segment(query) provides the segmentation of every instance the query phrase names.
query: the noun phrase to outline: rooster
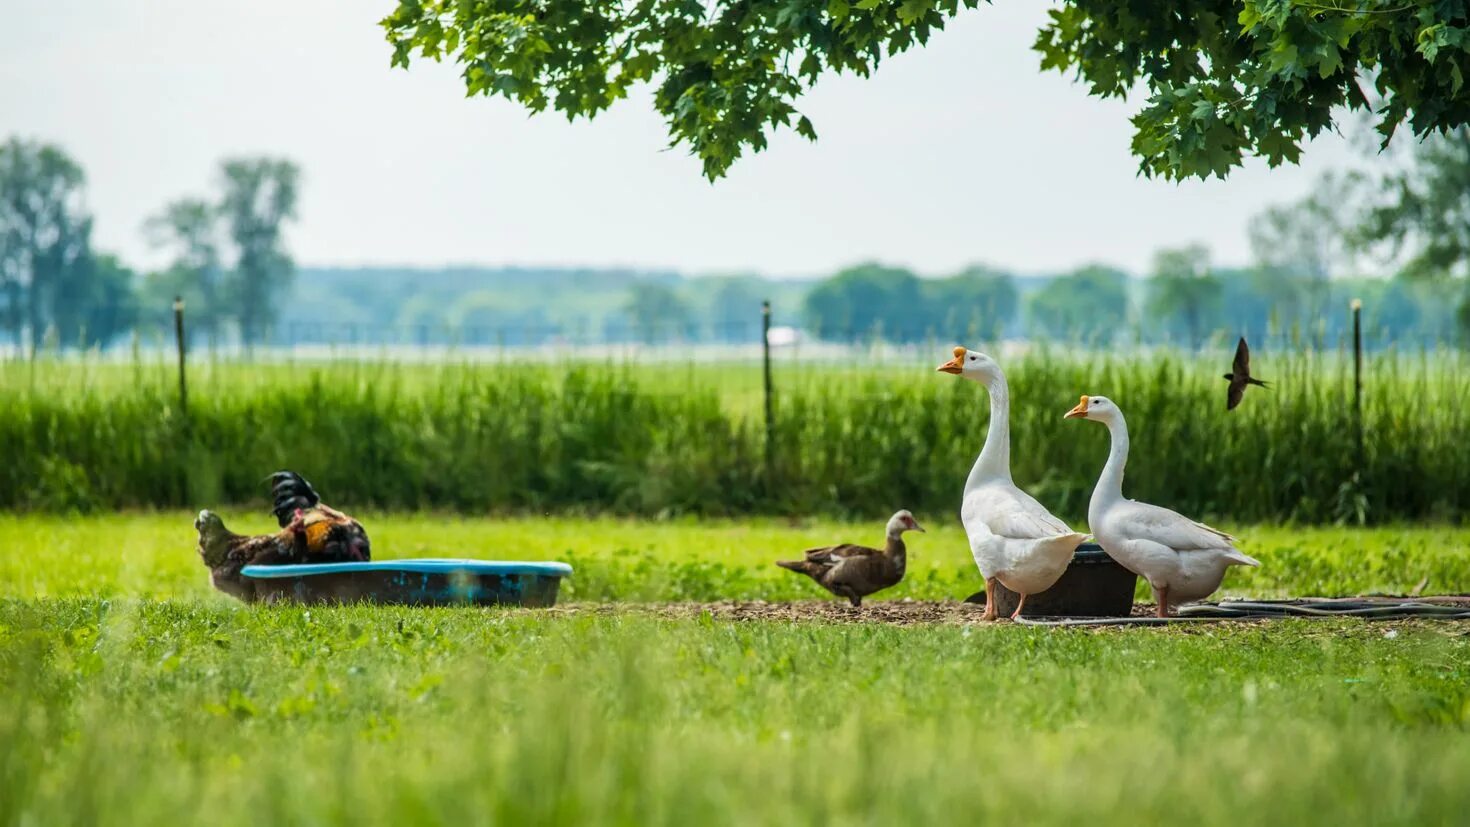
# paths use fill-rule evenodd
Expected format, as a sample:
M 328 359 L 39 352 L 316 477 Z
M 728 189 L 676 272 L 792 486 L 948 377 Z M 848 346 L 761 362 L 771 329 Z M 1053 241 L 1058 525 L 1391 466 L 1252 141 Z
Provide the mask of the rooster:
M 219 515 L 207 510 L 201 511 L 194 522 L 198 537 L 198 553 L 211 574 L 211 582 L 218 590 L 247 602 L 253 602 L 257 596 L 253 582 L 240 573 L 244 566 L 366 561 L 370 559 L 370 545 L 366 531 L 356 520 L 322 503 L 318 494 L 306 480 L 294 472 L 282 471 L 271 476 L 274 515 L 282 529 L 276 533 L 254 536 L 238 535 L 228 530 Z

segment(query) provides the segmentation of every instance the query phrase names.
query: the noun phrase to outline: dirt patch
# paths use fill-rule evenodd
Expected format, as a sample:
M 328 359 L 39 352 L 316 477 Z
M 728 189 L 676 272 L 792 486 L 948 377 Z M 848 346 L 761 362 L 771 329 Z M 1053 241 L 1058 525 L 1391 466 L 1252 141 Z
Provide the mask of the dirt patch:
M 691 619 L 706 615 L 718 621 L 772 621 L 783 622 L 812 621 L 836 623 L 881 623 L 899 625 L 979 623 L 985 606 L 955 601 L 925 601 L 899 600 L 870 602 L 855 610 L 844 602 L 824 601 L 769 602 L 763 601 L 735 601 L 628 604 L 568 604 L 550 609 L 552 613 L 580 614 L 585 613 L 608 614 L 635 613 L 677 619 Z M 1153 606 L 1140 604 L 1133 610 L 1139 614 L 1152 614 Z
M 833 623 L 870 624 L 878 623 L 905 626 L 929 624 L 958 625 L 980 623 L 984 605 L 953 601 L 919 601 L 918 600 L 876 601 L 855 609 L 842 601 L 799 601 L 791 602 L 735 601 L 656 603 L 572 603 L 538 611 L 567 615 L 588 614 L 606 615 L 639 614 L 674 619 L 693 619 L 705 616 L 718 621 L 824 622 Z M 1416 602 L 1427 602 L 1470 609 L 1470 596 L 1418 598 Z M 1152 617 L 1155 610 L 1154 604 L 1138 603 L 1133 606 L 1132 617 Z M 1269 622 L 1274 618 L 1256 617 L 1241 622 Z M 1170 628 L 1188 628 L 1199 625 L 1186 622 Z M 1404 619 L 1385 620 L 1377 623 L 1399 623 Z

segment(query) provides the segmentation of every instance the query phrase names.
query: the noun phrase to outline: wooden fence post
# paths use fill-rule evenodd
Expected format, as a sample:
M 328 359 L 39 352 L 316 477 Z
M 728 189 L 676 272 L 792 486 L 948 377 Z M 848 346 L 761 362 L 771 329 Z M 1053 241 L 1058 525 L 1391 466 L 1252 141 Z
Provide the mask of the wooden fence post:
M 1365 460 L 1364 431 L 1362 404 L 1362 369 L 1363 363 L 1361 317 L 1362 301 L 1355 297 L 1351 303 L 1353 326 L 1354 372 L 1354 414 L 1358 472 L 1363 473 Z
M 178 360 L 178 373 L 180 412 L 187 417 L 186 353 L 186 344 L 184 322 L 184 302 L 180 296 L 176 296 L 173 304 Z
M 771 319 L 771 305 L 768 300 L 762 303 L 763 374 L 764 378 L 765 448 L 766 477 L 769 485 L 773 473 L 774 443 L 773 384 L 770 337 Z

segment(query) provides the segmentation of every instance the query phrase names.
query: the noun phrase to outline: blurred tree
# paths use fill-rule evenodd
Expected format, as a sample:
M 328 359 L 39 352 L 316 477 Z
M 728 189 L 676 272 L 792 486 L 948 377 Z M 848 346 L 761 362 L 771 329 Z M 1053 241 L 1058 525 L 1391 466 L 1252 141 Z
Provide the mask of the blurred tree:
M 1302 141 L 1331 127 L 1336 111 L 1370 109 L 1359 80 L 1371 81 L 1383 103 L 1372 108 L 1385 141 L 1406 121 L 1419 136 L 1470 123 L 1470 89 L 1463 82 L 1470 51 L 1470 25 L 1463 3 L 1440 0 L 1365 0 L 1351 4 L 1238 0 L 1194 0 L 1185 7 L 1166 0 L 1136 0 L 1124 7 L 1110 0 L 1072 0 L 1054 7 L 1034 43 L 1043 68 L 1075 73 L 1095 96 L 1119 99 L 1143 89 L 1147 102 L 1133 118 L 1133 148 L 1144 174 L 1171 178 L 1224 176 L 1248 154 L 1263 156 L 1271 166 L 1298 160 Z M 976 8 L 980 0 L 833 0 L 806 4 L 779 0 L 711 0 L 701 3 L 652 2 L 599 4 L 550 0 L 538 4 L 403 0 L 382 22 L 395 65 L 407 67 L 412 57 L 457 62 L 468 94 L 501 95 L 537 112 L 550 106 L 570 117 L 594 117 L 641 83 L 657 84 L 650 100 L 665 120 L 674 144 L 687 144 L 713 180 L 745 152 L 764 149 L 770 132 L 783 126 L 815 140 L 814 125 L 795 109 L 794 102 L 826 73 L 869 75 L 882 59 L 921 44 L 964 9 Z
M 89 254 L 91 218 L 83 202 L 84 175 L 80 167 L 59 147 L 12 138 L 0 146 L 0 284 L 6 297 L 5 327 L 11 331 L 17 348 L 21 348 L 23 331 L 28 331 L 32 355 L 36 352 L 47 327 L 55 322 L 58 307 L 68 312 L 67 304 L 86 268 L 84 261 Z
M 931 320 L 941 320 L 938 329 L 956 337 L 956 341 L 998 341 L 1017 312 L 1018 296 L 1013 278 L 1008 274 L 978 265 L 973 265 L 956 275 L 948 278 L 923 281 L 923 291 L 929 306 L 928 315 Z
M 654 344 L 662 340 L 681 340 L 688 337 L 692 315 L 688 306 L 673 287 L 657 281 L 640 281 L 630 285 L 628 301 L 623 308 L 636 339 L 646 344 Z
M 1379 176 L 1363 176 L 1364 192 L 1373 197 L 1353 238 L 1361 248 L 1387 244 L 1390 254 L 1402 261 L 1404 273 L 1416 277 L 1463 276 L 1470 271 L 1470 129 L 1461 127 L 1446 135 L 1426 140 L 1407 154 L 1407 162 Z
M 709 288 L 709 307 L 708 316 L 715 338 L 724 342 L 741 342 L 760 341 L 761 303 L 770 298 L 771 286 L 759 277 L 747 276 L 733 276 L 702 280 L 702 287 Z
M 1258 273 L 1296 282 L 1284 289 L 1274 290 L 1267 285 L 1260 285 L 1273 299 L 1284 302 L 1278 321 L 1284 325 L 1318 317 L 1327 311 L 1330 278 L 1348 274 L 1353 265 L 1355 254 L 1348 241 L 1357 188 L 1350 177 L 1328 175 L 1323 177 L 1312 193 L 1296 203 L 1270 207 L 1252 218 L 1247 229 Z
M 235 307 L 242 340 L 247 348 L 260 340 L 276 310 L 275 304 L 287 289 L 294 273 L 294 264 L 285 249 L 282 235 L 285 222 L 295 219 L 300 169 L 290 160 L 258 157 L 229 159 L 221 164 L 223 195 L 219 209 L 236 249 L 235 266 L 229 278 L 228 293 Z
M 1352 241 L 1362 250 L 1385 250 L 1389 259 L 1399 264 L 1404 275 L 1424 280 L 1463 278 L 1470 273 L 1470 129 L 1462 126 L 1446 134 L 1432 137 L 1406 153 L 1404 162 L 1381 174 L 1360 173 L 1356 180 L 1367 203 L 1353 234 Z M 1460 293 L 1461 318 L 1470 319 L 1470 292 L 1453 290 L 1446 284 L 1441 293 Z M 1462 335 L 1470 338 L 1470 326 L 1465 326 Z
M 161 309 L 167 296 L 177 295 L 184 297 L 188 310 L 188 335 L 202 334 L 211 347 L 217 346 L 222 325 L 228 319 L 228 311 L 220 295 L 219 211 L 203 199 L 185 198 L 172 202 L 145 223 L 144 229 L 153 247 L 170 250 L 174 257 L 167 271 L 151 278 L 150 303 L 156 302 Z
M 866 263 L 845 269 L 819 284 L 808 294 L 804 303 L 806 326 L 822 339 L 849 340 L 868 335 L 878 335 L 890 341 L 917 341 L 933 331 L 934 320 L 929 315 L 918 277 L 906 269 L 889 267 L 874 263 Z
M 56 306 L 54 322 L 60 342 L 64 345 L 90 346 L 107 344 L 135 326 L 137 319 L 137 275 L 113 254 L 99 254 L 87 250 L 64 275 L 58 293 L 66 298 Z
M 1190 347 L 1199 347 L 1218 320 L 1222 307 L 1223 287 L 1219 279 L 1211 272 L 1208 248 L 1195 244 L 1181 248 L 1161 250 L 1155 254 L 1153 270 L 1148 287 L 1148 313 L 1154 318 L 1144 326 L 1144 330 L 1182 330 Z
M 1027 299 L 1026 310 L 1028 324 L 1033 336 L 1043 332 L 1055 337 L 1069 338 L 1095 344 L 1110 344 L 1127 328 L 1129 312 L 1128 276 L 1121 271 L 1100 265 L 1091 265 L 1051 280 Z

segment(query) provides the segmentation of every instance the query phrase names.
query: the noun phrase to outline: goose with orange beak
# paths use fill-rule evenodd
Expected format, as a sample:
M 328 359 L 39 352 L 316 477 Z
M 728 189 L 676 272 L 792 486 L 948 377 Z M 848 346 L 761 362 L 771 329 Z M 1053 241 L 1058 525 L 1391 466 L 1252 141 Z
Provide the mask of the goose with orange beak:
M 1118 563 L 1148 581 L 1155 594 L 1158 617 L 1169 617 L 1171 606 L 1207 597 L 1218 589 L 1229 566 L 1259 566 L 1259 562 L 1234 548 L 1234 537 L 1165 508 L 1123 498 L 1122 482 L 1129 449 L 1129 436 L 1124 416 L 1116 404 L 1102 396 L 1082 396 L 1079 404 L 1065 414 L 1066 419 L 1086 419 L 1106 424 L 1111 436 L 1111 451 L 1089 502 L 1088 522 L 1098 544 Z
M 999 365 L 986 354 L 956 346 L 952 360 L 938 366 L 937 371 L 967 378 L 985 386 L 990 395 L 990 412 L 985 443 L 965 483 L 961 515 L 975 561 L 986 584 L 987 603 L 983 619 L 996 620 L 995 587 L 997 581 L 1021 597 L 1011 619 L 1020 617 L 1027 596 L 1049 589 L 1065 571 L 1084 535 L 1074 531 L 1014 483 L 1010 472 L 1009 394 L 1007 381 Z M 978 428 L 978 419 L 972 425 L 967 418 L 966 427 Z

